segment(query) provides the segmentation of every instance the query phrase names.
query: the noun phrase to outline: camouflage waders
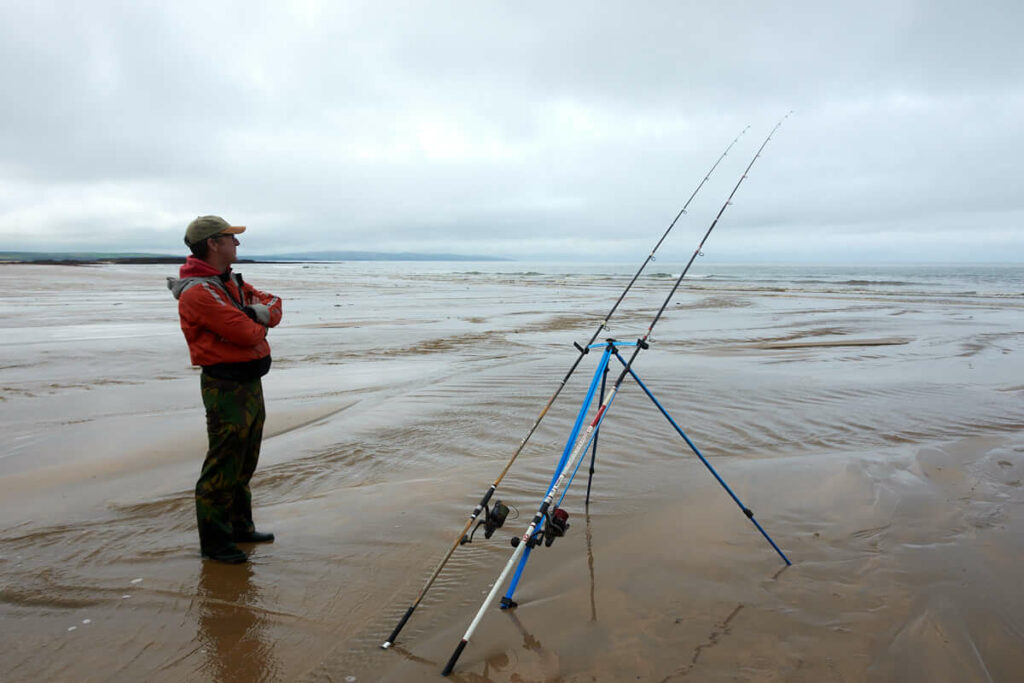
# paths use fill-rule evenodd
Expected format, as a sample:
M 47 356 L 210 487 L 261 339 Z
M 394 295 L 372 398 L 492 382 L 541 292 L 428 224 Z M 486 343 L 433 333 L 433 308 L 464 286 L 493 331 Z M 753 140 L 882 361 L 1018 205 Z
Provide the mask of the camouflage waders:
M 201 391 L 206 412 L 209 447 L 195 491 L 196 511 L 201 547 L 204 552 L 216 551 L 231 543 L 233 534 L 254 531 L 249 482 L 256 468 L 260 450 L 265 413 L 261 380 L 237 381 L 213 378 L 204 372 L 201 376 Z

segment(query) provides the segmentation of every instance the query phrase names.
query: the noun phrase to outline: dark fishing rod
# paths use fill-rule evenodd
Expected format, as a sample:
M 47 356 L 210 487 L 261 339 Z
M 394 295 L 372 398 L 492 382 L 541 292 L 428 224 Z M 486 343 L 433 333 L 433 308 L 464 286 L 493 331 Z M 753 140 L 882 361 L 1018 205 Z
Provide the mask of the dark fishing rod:
M 598 435 L 596 432 L 595 435 L 591 452 L 591 456 L 585 501 L 585 507 L 589 509 L 592 480 L 595 472 L 595 465 L 598 440 Z M 599 400 L 599 404 L 603 401 L 606 390 L 608 372 L 608 368 L 606 365 L 602 377 Z M 588 525 L 589 523 L 589 512 L 588 514 Z
M 642 338 L 638 340 L 633 352 L 584 433 L 580 435 L 570 457 L 563 467 L 557 479 L 548 492 L 525 532 L 518 540 L 515 549 L 443 670 L 442 675 L 449 675 L 482 619 L 486 611 L 491 605 L 511 572 L 533 537 L 538 527 L 547 515 L 558 492 L 579 458 L 591 444 L 595 430 L 599 428 L 609 407 L 614 400 L 625 378 L 630 372 L 632 365 L 641 351 L 649 347 L 649 340 L 654 329 L 687 273 L 734 196 L 743 181 L 767 144 L 789 114 L 787 113 L 775 126 L 758 149 L 709 227 Z
M 393 631 L 381 647 L 385 649 L 389 648 L 432 586 L 454 552 L 461 545 L 471 541 L 471 535 L 467 535 L 482 512 L 486 511 L 487 528 L 491 532 L 505 522 L 501 512 L 504 508 L 499 500 L 491 507 L 487 507 L 494 493 L 548 412 L 594 342 L 608 324 L 617 309 L 649 263 L 654 260 L 655 254 L 698 193 L 727 154 L 749 127 L 747 125 L 725 149 L 689 197 L 597 328 L 587 344 L 581 345 L 573 342 L 579 353 L 569 369 L 498 476 L 485 493 L 470 515 L 465 525 L 422 588 L 413 603 L 407 610 Z

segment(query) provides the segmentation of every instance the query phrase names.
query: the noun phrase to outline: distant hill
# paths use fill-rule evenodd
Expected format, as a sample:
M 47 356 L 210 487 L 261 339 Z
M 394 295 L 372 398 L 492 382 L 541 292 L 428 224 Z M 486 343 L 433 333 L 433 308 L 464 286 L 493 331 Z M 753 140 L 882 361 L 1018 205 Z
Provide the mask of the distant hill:
M 162 259 L 173 258 L 166 255 L 139 253 L 75 252 L 39 252 L 17 251 L 0 251 L 0 262 L 21 262 L 26 263 L 49 262 L 92 262 L 111 259 L 158 258 Z M 184 256 L 177 260 L 184 261 Z
M 258 255 L 250 257 L 256 261 L 507 261 L 511 259 L 475 255 L 445 254 L 431 254 L 407 252 L 330 251 L 318 251 L 282 254 Z
M 333 262 L 346 261 L 507 261 L 511 259 L 474 255 L 442 254 L 430 254 L 406 252 L 320 251 L 297 253 L 257 255 L 238 260 L 243 263 L 262 262 L 296 262 L 319 261 Z M 69 265 L 97 263 L 183 263 L 186 256 L 139 253 L 78 252 L 28 252 L 0 251 L 0 263 L 64 264 Z

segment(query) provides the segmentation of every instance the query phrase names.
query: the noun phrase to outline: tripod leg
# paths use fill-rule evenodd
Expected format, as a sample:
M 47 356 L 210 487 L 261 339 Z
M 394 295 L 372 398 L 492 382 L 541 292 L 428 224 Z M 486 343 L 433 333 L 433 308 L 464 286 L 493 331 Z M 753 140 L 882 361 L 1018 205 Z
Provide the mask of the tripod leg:
M 784 553 L 755 519 L 753 511 L 746 507 L 707 460 L 692 441 L 679 426 L 672 417 L 630 367 L 628 371 L 631 376 L 643 390 L 682 438 L 733 500 L 784 561 L 787 566 L 792 564 Z M 624 360 L 616 353 L 619 360 L 625 364 Z
M 599 434 L 599 429 L 594 436 L 591 458 L 590 462 L 587 489 L 585 501 L 585 507 L 589 508 L 592 481 L 595 470 L 595 464 L 598 438 Z M 600 394 L 599 403 L 603 403 L 605 393 L 608 369 L 606 364 L 603 372 Z

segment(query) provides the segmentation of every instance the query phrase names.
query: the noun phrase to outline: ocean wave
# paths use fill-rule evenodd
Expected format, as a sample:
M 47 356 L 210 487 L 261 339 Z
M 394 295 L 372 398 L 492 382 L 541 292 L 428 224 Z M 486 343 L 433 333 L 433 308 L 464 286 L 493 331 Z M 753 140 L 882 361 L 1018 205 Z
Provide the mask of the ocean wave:
M 854 279 L 838 282 L 835 284 L 853 286 L 909 286 L 916 285 L 920 286 L 920 283 L 916 283 L 907 281 L 891 280 L 865 280 Z
M 712 274 L 696 274 L 688 273 L 684 279 L 688 281 L 739 281 L 740 278 L 729 276 L 724 276 Z M 676 273 L 666 272 L 647 273 L 646 277 L 653 279 L 676 279 L 680 276 Z
M 808 285 L 854 286 L 891 286 L 896 287 L 915 286 L 924 286 L 923 283 L 899 280 L 887 280 L 853 279 L 843 280 L 808 278 L 799 278 L 791 281 L 799 286 Z

